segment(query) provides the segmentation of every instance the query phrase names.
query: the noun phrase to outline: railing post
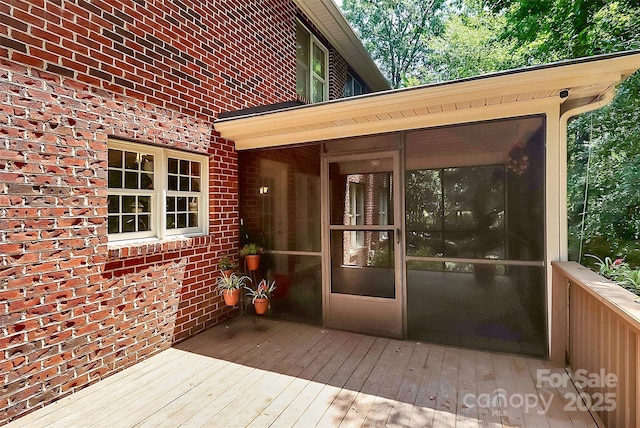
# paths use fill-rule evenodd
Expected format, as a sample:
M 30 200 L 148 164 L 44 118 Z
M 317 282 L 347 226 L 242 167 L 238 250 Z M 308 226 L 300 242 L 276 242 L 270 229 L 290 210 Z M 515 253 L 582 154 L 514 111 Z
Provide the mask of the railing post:
M 551 306 L 552 315 L 551 320 L 550 360 L 550 363 L 555 366 L 565 368 L 567 361 L 568 339 L 568 310 L 569 312 L 568 292 L 569 282 L 565 275 L 556 267 L 552 265 Z

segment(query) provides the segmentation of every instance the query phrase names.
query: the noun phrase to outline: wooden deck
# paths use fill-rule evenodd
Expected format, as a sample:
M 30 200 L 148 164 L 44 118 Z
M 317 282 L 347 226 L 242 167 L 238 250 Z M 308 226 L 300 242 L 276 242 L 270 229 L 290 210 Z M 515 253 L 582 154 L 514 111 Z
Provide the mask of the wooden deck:
M 567 412 L 563 408 L 567 401 L 562 394 L 575 394 L 572 384 L 561 390 L 536 386 L 536 370 L 547 368 L 558 374 L 564 370 L 552 369 L 547 362 L 529 358 L 367 336 L 294 323 L 247 317 L 239 317 L 209 330 L 141 363 L 9 424 L 9 427 L 57 426 L 61 427 L 92 426 L 124 427 L 143 426 L 279 427 L 346 426 L 485 427 L 516 426 L 537 427 L 596 426 L 588 412 Z M 540 404 L 527 410 L 518 397 L 551 399 L 551 406 L 545 414 Z M 488 407 L 487 397 L 504 396 L 495 407 Z

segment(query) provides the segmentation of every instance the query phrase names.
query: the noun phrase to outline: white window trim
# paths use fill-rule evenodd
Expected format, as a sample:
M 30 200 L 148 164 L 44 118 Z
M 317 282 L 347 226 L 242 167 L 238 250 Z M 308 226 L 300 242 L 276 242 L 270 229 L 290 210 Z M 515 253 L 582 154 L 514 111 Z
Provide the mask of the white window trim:
M 301 26 L 309 35 L 309 63 L 303 64 L 296 59 L 296 64 L 301 64 L 307 71 L 307 87 L 308 93 L 304 96 L 309 102 L 314 103 L 313 98 L 313 80 L 314 76 L 324 83 L 324 90 L 322 102 L 329 100 L 329 51 L 324 45 L 304 23 L 297 19 L 297 24 Z M 327 75 L 323 78 L 315 73 L 314 74 L 312 65 L 313 61 L 313 49 L 315 43 L 324 53 L 324 58 L 325 60 L 324 69 Z
M 107 195 L 150 195 L 153 208 L 151 218 L 151 230 L 147 232 L 132 232 L 113 234 L 107 234 L 109 243 L 118 243 L 155 242 L 161 240 L 167 240 L 207 235 L 209 228 L 209 203 L 208 199 L 209 191 L 209 160 L 207 156 L 194 154 L 170 149 L 166 149 L 144 144 L 126 142 L 121 140 L 108 139 L 108 149 L 114 149 L 146 153 L 154 155 L 154 190 L 130 189 L 112 189 L 107 186 Z M 201 192 L 192 192 L 168 191 L 168 180 L 167 161 L 168 157 L 200 162 Z M 199 208 L 198 227 L 166 230 L 166 196 L 177 196 L 198 197 Z

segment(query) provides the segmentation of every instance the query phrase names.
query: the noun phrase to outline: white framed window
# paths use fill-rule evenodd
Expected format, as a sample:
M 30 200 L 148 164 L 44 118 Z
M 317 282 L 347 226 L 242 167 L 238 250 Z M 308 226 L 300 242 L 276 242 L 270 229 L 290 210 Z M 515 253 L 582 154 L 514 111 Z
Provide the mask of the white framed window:
M 114 140 L 108 140 L 108 241 L 116 241 L 152 238 L 162 239 L 173 236 L 203 234 L 208 232 L 208 205 L 207 201 L 208 169 L 208 158 L 204 156 L 150 146 Z
M 361 83 L 352 75 L 348 73 L 346 82 L 344 87 L 343 96 L 348 97 L 360 95 L 363 93 L 363 87 Z
M 328 63 L 329 55 L 328 51 L 316 37 L 300 22 L 296 20 L 296 91 L 299 96 L 313 103 L 320 102 L 328 100 Z

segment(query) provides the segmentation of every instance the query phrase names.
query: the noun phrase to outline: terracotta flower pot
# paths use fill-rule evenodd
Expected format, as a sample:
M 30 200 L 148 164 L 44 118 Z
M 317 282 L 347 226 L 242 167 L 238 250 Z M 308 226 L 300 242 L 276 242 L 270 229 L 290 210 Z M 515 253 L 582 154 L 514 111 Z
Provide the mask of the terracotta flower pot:
M 266 313 L 268 309 L 269 303 L 268 299 L 258 298 L 259 299 L 255 299 L 254 306 L 256 314 L 257 314 L 261 315 Z
M 246 257 L 246 261 L 248 270 L 253 271 L 257 270 L 259 266 L 260 260 L 260 255 L 247 255 Z
M 222 272 L 226 277 L 230 277 L 233 272 L 233 269 L 228 269 L 230 270 L 222 270 Z
M 226 289 L 228 290 L 224 290 L 223 294 L 224 300 L 227 306 L 235 306 L 238 304 L 239 300 L 239 296 L 240 290 L 238 289 L 231 289 L 233 290 Z

